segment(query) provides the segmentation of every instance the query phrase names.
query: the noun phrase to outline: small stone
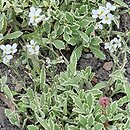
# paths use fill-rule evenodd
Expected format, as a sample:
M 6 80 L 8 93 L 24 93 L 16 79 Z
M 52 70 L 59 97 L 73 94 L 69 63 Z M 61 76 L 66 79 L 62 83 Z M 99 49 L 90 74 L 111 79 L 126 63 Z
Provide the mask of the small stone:
M 84 54 L 82 57 L 85 59 L 89 59 L 93 57 L 94 56 L 90 53 L 86 53 L 88 54 Z
M 113 62 L 111 61 L 109 62 L 105 62 L 103 66 L 103 70 L 104 68 L 106 71 L 110 71 L 111 70 L 113 66 Z
M 128 74 L 130 74 L 130 68 L 128 68 L 126 69 Z

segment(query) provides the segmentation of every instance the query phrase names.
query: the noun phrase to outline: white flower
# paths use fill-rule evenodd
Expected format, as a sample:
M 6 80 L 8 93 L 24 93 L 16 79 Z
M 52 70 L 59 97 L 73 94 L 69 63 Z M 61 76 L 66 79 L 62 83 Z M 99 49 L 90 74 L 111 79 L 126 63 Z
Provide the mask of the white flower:
M 99 18 L 102 19 L 109 13 L 109 10 L 107 8 L 100 6 L 99 5 L 99 9 L 97 11 Z
M 13 57 L 12 55 L 5 55 L 3 58 L 3 62 L 4 64 L 8 64 Z
M 117 44 L 117 45 L 119 49 L 122 45 L 121 40 L 121 38 L 118 34 L 117 37 L 116 36 L 113 40 L 112 39 L 113 43 Z
M 103 29 L 103 26 L 100 22 L 95 25 L 95 29 Z
M 112 52 L 116 51 L 117 47 L 117 44 L 113 44 L 112 42 L 108 43 L 105 43 L 105 47 L 103 48 L 108 49 L 109 49 L 110 52 Z
M 3 34 L 0 34 L 0 39 L 1 41 L 4 37 Z
M 101 22 L 104 24 L 111 24 L 111 21 L 114 20 L 114 16 L 110 13 L 108 14 L 103 18 Z
M 65 62 L 63 56 L 61 56 L 57 58 L 57 63 L 64 63 Z
M 96 10 L 92 10 L 92 17 L 94 18 L 98 18 L 98 11 Z
M 52 65 L 50 65 L 51 61 L 49 57 L 47 57 L 46 60 L 46 68 L 48 68 Z
M 117 37 L 113 38 L 109 43 L 105 43 L 105 47 L 103 48 L 108 49 L 109 49 L 110 52 L 114 52 L 119 48 L 122 46 L 121 39 L 121 38 L 118 34 Z
M 117 6 L 112 5 L 111 3 L 107 2 L 106 4 L 106 8 L 110 11 L 115 11 L 116 7 Z
M 17 45 L 18 44 L 14 43 L 11 48 L 11 53 L 13 54 L 17 52 Z
M 0 48 L 3 52 L 3 54 L 10 54 L 11 52 L 11 45 L 7 44 L 8 45 L 0 45 Z
M 0 49 L 4 52 L 3 53 L 2 59 L 3 57 L 3 63 L 8 64 L 11 59 L 13 58 L 13 54 L 17 52 L 17 45 L 15 42 L 12 46 L 8 44 L 6 45 L 0 45 Z
M 29 26 L 31 24 L 35 26 L 37 26 L 37 24 L 43 20 L 43 15 L 40 15 L 42 11 L 42 9 L 40 8 L 37 9 L 33 7 L 30 8 L 29 17 L 30 17 Z
M 46 63 L 49 64 L 50 64 L 51 61 L 49 57 L 46 58 Z
M 117 35 L 118 41 L 121 42 L 121 36 Z
M 113 44 L 109 50 L 111 51 L 109 52 L 113 52 L 112 53 L 116 51 L 117 49 L 117 44 Z
M 108 41 L 106 44 L 105 42 L 105 47 L 103 48 L 107 49 L 111 48 L 111 45 Z
M 32 55 L 35 54 L 33 55 L 37 55 L 39 52 L 39 47 L 40 49 L 39 44 L 38 46 L 34 40 L 31 40 L 29 45 L 27 45 L 28 52 Z

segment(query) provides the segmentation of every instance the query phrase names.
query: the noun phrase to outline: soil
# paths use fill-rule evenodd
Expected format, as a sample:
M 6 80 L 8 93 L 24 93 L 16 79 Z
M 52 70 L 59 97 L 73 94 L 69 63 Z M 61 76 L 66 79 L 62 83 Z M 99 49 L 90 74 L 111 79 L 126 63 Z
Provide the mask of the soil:
M 77 68 L 80 70 L 84 69 L 88 66 L 91 66 L 92 70 L 95 74 L 94 80 L 96 80 L 96 82 L 107 81 L 109 80 L 109 75 L 111 74 L 112 70 L 110 69 L 107 70 L 103 67 L 106 62 L 113 62 L 112 58 L 110 57 L 109 53 L 101 48 L 105 54 L 106 56 L 106 60 L 101 60 L 95 57 L 94 56 L 91 52 L 83 52 L 83 53 L 79 61 L 78 62 Z M 16 73 L 13 71 L 7 66 L 2 63 L 0 63 L 0 77 L 7 75 L 8 78 L 7 83 L 12 90 L 18 89 L 16 90 L 19 91 L 21 90 L 22 83 L 20 82 L 19 85 L 20 83 L 19 87 L 16 88 L 15 83 L 13 82 L 16 78 L 16 80 L 20 81 L 20 78 L 25 80 L 27 85 L 31 84 L 32 81 L 31 80 L 27 74 L 25 72 L 23 67 L 19 67 L 19 72 L 21 76 L 21 77 L 18 77 Z M 0 130 L 19 130 L 21 129 L 16 126 L 12 125 L 6 117 L 4 113 L 4 108 L 8 106 L 3 102 L 0 99 Z M 120 26 L 120 31 L 124 32 L 129 30 L 130 32 L 130 15 L 126 13 L 126 14 L 121 15 L 120 21 L 121 19 Z M 126 70 L 124 74 L 127 78 L 130 83 L 130 56 L 128 53 L 127 57 L 128 63 L 127 61 L 126 67 L 125 65 Z M 62 64 L 59 64 L 56 69 L 56 73 L 60 73 L 62 71 L 66 69 L 66 65 Z M 114 101 L 124 96 L 124 94 L 117 94 L 112 97 Z M 124 0 L 124 2 L 126 2 L 130 7 L 130 0 Z M 68 52 L 66 58 L 69 59 Z M 14 76 L 15 79 L 13 79 Z

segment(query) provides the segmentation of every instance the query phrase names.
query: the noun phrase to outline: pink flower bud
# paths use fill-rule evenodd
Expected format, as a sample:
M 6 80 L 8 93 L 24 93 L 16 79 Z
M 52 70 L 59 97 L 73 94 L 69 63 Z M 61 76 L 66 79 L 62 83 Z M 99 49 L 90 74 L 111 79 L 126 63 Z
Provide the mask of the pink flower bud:
M 104 96 L 105 97 L 101 97 L 99 100 L 99 104 L 103 107 L 105 108 L 106 107 L 110 104 L 110 99 L 109 98 Z

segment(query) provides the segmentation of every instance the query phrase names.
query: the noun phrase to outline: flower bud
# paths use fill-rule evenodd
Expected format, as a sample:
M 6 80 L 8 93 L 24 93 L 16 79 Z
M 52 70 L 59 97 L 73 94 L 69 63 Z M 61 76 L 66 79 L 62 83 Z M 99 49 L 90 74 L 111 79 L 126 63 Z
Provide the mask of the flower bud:
M 105 108 L 106 107 L 110 104 L 110 99 L 109 98 L 104 96 L 105 97 L 101 97 L 99 100 L 99 104 L 103 107 Z

